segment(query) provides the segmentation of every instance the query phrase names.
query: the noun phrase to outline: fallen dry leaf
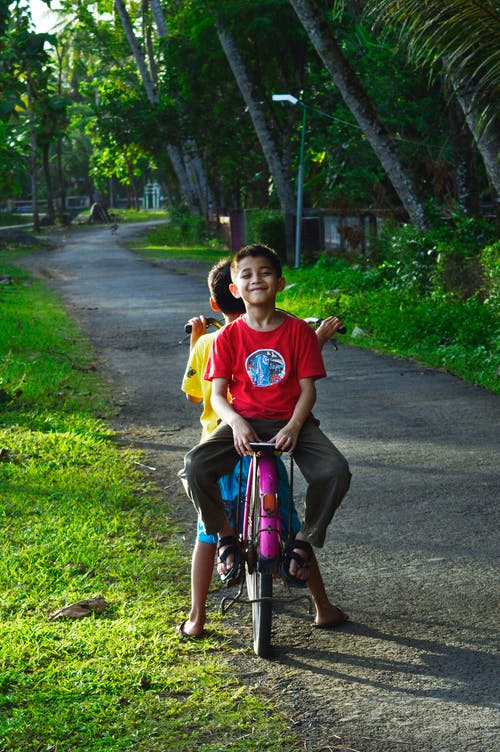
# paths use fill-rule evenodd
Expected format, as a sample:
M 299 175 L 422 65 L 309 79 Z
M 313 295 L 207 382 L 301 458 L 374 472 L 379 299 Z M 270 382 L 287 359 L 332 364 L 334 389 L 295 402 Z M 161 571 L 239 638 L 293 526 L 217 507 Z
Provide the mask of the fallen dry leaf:
M 88 616 L 92 613 L 100 614 L 105 610 L 107 603 L 104 597 L 100 595 L 96 595 L 89 599 L 83 599 L 72 604 L 59 609 L 49 615 L 49 620 L 52 621 L 65 618 L 71 618 L 76 619 Z

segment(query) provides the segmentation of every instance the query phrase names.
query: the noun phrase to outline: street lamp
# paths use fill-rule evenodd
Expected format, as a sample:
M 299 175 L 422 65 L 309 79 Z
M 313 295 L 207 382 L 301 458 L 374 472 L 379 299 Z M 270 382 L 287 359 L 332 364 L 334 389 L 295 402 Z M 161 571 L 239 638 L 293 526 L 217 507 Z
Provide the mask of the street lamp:
M 294 105 L 298 104 L 302 106 L 303 110 L 299 162 L 297 182 L 297 198 L 296 221 L 295 246 L 295 253 L 294 268 L 299 268 L 300 264 L 301 239 L 302 229 L 303 191 L 304 152 L 306 125 L 306 117 L 307 111 L 306 106 L 301 100 L 290 94 L 272 94 L 272 101 L 287 101 Z

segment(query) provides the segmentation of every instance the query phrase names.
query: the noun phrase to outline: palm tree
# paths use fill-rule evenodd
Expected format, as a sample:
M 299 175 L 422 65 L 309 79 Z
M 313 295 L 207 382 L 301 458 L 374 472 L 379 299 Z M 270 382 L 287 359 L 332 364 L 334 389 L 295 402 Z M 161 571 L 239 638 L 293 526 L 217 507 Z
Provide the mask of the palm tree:
M 323 3 L 318 0 L 289 0 L 298 17 L 345 103 L 349 108 L 383 167 L 412 223 L 422 230 L 426 229 L 427 221 L 425 206 L 419 195 L 415 181 L 411 173 L 404 165 L 395 142 L 378 113 L 373 102 L 349 62 L 336 38 L 323 10 Z
M 192 213 L 207 213 L 206 200 L 208 193 L 206 176 L 193 140 L 184 154 L 175 144 L 167 144 L 166 150 L 179 183 L 184 198 L 189 208 Z M 114 0 L 114 7 L 119 17 L 140 75 L 149 102 L 154 105 L 159 104 L 160 99 L 154 74 L 156 63 L 150 69 L 147 64 L 145 52 L 136 35 L 133 24 L 124 0 Z M 164 38 L 168 35 L 167 27 L 160 3 L 153 1 L 151 5 L 154 20 L 159 36 Z M 189 152 L 194 155 L 190 157 Z
M 267 121 L 262 103 L 253 86 L 246 66 L 235 39 L 229 28 L 224 24 L 220 15 L 215 17 L 215 24 L 219 40 L 246 105 L 258 138 L 278 195 L 282 211 L 285 217 L 291 217 L 295 211 L 295 197 L 289 175 L 283 164 L 278 152 L 273 133 Z M 287 237 L 287 246 L 288 262 L 293 263 L 293 244 L 289 222 L 285 221 Z
M 500 168 L 498 158 L 500 147 L 500 128 L 498 114 L 500 87 L 500 12 L 498 0 L 422 0 L 368 0 L 367 9 L 377 28 L 388 28 L 397 31 L 407 50 L 410 60 L 417 65 L 429 67 L 432 73 L 442 71 L 450 92 L 456 96 L 483 159 L 488 176 L 496 192 L 500 197 Z

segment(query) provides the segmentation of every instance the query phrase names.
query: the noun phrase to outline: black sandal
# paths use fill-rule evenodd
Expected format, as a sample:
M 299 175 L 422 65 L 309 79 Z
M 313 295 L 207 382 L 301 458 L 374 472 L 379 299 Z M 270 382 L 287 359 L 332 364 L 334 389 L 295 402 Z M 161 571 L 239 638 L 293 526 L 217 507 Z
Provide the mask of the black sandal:
M 220 576 L 222 583 L 229 585 L 233 583 L 238 577 L 241 559 L 239 542 L 233 534 L 219 539 L 217 546 L 218 561 L 224 565 L 229 554 L 234 557 L 233 565 L 230 570 Z M 224 548 L 224 552 L 220 553 L 220 548 Z
M 301 579 L 290 573 L 290 565 L 292 560 L 296 561 L 300 569 L 306 570 L 310 570 L 310 563 L 314 553 L 310 544 L 306 541 L 296 539 L 286 547 L 282 561 L 281 574 L 290 587 L 301 588 L 307 587 L 307 580 Z M 307 558 L 305 558 L 295 551 L 298 549 L 307 554 Z

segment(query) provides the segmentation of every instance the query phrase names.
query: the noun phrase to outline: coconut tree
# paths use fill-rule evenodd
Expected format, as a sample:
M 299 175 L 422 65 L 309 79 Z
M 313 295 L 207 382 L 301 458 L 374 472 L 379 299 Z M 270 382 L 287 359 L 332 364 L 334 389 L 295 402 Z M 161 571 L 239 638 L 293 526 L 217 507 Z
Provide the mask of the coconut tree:
M 404 165 L 395 142 L 378 113 L 373 102 L 357 76 L 334 34 L 323 10 L 323 4 L 318 0 L 289 0 L 292 6 L 345 103 L 352 113 L 383 167 L 411 220 L 418 228 L 425 229 L 427 224 L 425 206 L 418 193 L 414 177 Z
M 498 107 L 500 90 L 500 8 L 497 0 L 428 0 L 424 3 L 419 0 L 368 0 L 367 8 L 377 28 L 389 28 L 397 31 L 409 57 L 415 64 L 428 67 L 433 75 L 442 71 L 450 92 L 455 94 L 482 157 L 488 177 L 498 196 L 500 196 L 500 167 L 498 157 L 500 150 L 500 131 Z

